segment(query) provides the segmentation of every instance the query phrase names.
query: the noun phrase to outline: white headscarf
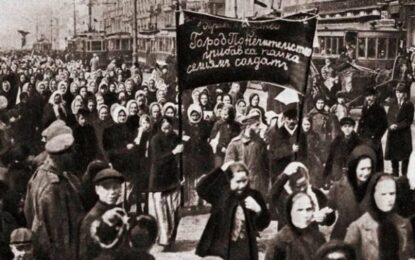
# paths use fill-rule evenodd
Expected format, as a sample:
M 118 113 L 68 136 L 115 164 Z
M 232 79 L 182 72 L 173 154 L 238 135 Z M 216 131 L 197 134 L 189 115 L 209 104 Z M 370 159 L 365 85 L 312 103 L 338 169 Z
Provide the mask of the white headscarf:
M 119 113 L 122 111 L 124 111 L 126 116 L 128 115 L 127 109 L 125 107 L 118 104 L 114 104 L 116 105 L 115 107 L 111 107 L 111 115 L 114 122 L 118 124 L 119 122 Z
M 200 105 L 196 104 L 191 104 L 188 109 L 187 112 L 189 122 L 194 123 L 192 124 L 196 124 L 198 123 L 202 120 L 203 116 L 203 111 Z M 191 116 L 192 112 L 197 112 L 200 116 L 198 120 L 196 121 L 193 120 Z

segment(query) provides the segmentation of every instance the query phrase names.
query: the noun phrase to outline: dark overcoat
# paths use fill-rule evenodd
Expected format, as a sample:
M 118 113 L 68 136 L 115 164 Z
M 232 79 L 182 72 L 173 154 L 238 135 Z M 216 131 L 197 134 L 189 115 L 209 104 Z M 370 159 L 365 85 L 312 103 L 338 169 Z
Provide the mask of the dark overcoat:
M 230 191 L 230 185 L 225 174 L 219 167 L 210 173 L 202 177 L 197 186 L 197 191 L 200 197 L 212 204 L 211 214 L 198 245 L 196 250 L 196 254 L 202 257 L 210 255 L 217 256 L 227 259 L 230 247 L 231 240 L 230 240 L 235 211 L 237 206 L 241 204 L 246 218 L 247 238 L 250 246 L 251 260 L 258 260 L 258 251 L 256 239 L 258 232 L 266 228 L 270 222 L 270 216 L 264 200 L 260 192 L 248 188 L 242 196 L 238 197 Z M 245 208 L 243 201 L 250 196 L 261 206 L 261 213 L 257 214 Z
M 388 123 L 390 127 L 393 123 L 398 126 L 396 130 L 389 130 L 387 135 L 387 139 L 385 153 L 385 160 L 404 160 L 408 159 L 412 151 L 412 146 L 411 125 L 413 121 L 414 115 L 414 105 L 409 101 L 405 101 L 400 108 L 396 100 L 390 105 L 387 117 L 388 115 Z

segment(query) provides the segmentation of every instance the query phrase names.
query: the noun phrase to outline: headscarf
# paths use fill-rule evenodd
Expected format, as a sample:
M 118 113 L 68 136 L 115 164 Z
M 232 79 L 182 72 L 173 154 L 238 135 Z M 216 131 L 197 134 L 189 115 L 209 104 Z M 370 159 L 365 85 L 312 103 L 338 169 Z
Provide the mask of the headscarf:
M 370 180 L 370 178 L 363 184 L 359 185 L 357 180 L 356 171 L 358 164 L 363 158 L 370 158 L 372 162 L 372 170 L 376 164 L 376 155 L 372 148 L 366 145 L 358 145 L 352 152 L 349 157 L 347 164 L 348 169 L 347 173 L 347 177 L 357 201 L 360 202 L 362 201 L 366 193 L 367 188 Z
M 66 93 L 68 90 L 68 86 L 66 82 L 64 81 L 60 81 L 57 86 L 57 89 L 60 90 L 61 90 L 61 86 L 64 85 L 66 90 L 65 93 L 62 94 L 66 94 Z
M 400 250 L 399 241 L 399 237 L 397 228 L 393 221 L 394 209 L 389 212 L 384 212 L 380 210 L 376 204 L 374 197 L 375 190 L 376 186 L 381 179 L 389 179 L 395 181 L 395 187 L 398 188 L 395 179 L 390 174 L 384 173 L 376 173 L 371 179 L 369 185 L 367 189 L 366 198 L 368 202 L 369 207 L 368 212 L 373 219 L 378 223 L 377 232 L 378 245 L 379 255 L 379 260 L 399 259 L 399 248 Z M 396 208 L 397 201 L 395 200 L 394 208 Z M 396 195 L 398 193 L 397 189 L 396 191 Z
M 125 107 L 118 104 L 113 104 L 115 105 L 114 109 L 112 106 L 111 109 L 111 116 L 113 120 L 116 124 L 119 124 L 119 113 L 122 111 L 124 111 L 126 116 L 128 116 L 128 113 Z
M 288 226 L 297 234 L 299 234 L 303 231 L 301 230 L 293 224 L 292 220 L 291 211 L 294 204 L 294 200 L 298 198 L 302 195 L 308 197 L 313 205 L 313 209 L 316 206 L 311 198 L 308 193 L 302 192 L 297 192 L 293 193 L 287 198 L 285 206 L 287 222 Z M 307 229 L 313 224 L 311 224 L 305 229 Z
M 191 104 L 188 109 L 187 112 L 189 122 L 193 124 L 197 124 L 197 123 L 201 122 L 203 116 L 203 112 L 201 107 L 197 104 Z M 193 120 L 191 116 L 191 115 L 193 112 L 197 112 L 199 115 L 199 119 L 196 121 Z
M 129 112 L 130 110 L 131 105 L 134 103 L 137 105 L 137 113 L 139 108 L 137 101 L 135 100 L 129 100 L 127 103 L 126 108 L 128 112 L 128 114 L 126 115 L 130 116 Z
M 75 107 L 77 102 L 81 103 L 82 107 L 83 105 L 83 100 L 81 96 L 77 95 L 74 99 L 71 104 L 71 110 L 74 115 L 78 113 L 80 111 L 75 111 L 76 108 Z
M 167 109 L 172 108 L 174 111 L 176 117 L 177 113 L 177 108 L 176 104 L 175 104 L 171 102 L 168 102 L 164 104 L 161 113 L 162 111 L 162 115 L 165 116 L 165 114 L 167 110 Z
M 48 103 L 52 105 L 56 105 L 54 103 L 54 101 L 56 95 L 60 95 L 63 103 L 63 95 L 61 91 L 59 90 L 57 90 L 53 92 L 49 98 Z

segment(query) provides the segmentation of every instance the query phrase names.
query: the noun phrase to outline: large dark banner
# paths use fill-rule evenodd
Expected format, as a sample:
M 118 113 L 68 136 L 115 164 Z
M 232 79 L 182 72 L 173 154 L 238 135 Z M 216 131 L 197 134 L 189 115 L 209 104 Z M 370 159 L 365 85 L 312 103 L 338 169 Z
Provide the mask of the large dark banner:
M 192 12 L 183 11 L 184 21 L 177 27 L 177 45 L 179 68 L 179 83 L 182 90 L 217 83 L 252 80 L 273 83 L 293 88 L 303 94 L 307 71 L 311 58 L 313 41 L 318 17 L 309 15 L 305 19 L 299 20 L 280 18 L 270 20 L 258 21 L 238 20 Z

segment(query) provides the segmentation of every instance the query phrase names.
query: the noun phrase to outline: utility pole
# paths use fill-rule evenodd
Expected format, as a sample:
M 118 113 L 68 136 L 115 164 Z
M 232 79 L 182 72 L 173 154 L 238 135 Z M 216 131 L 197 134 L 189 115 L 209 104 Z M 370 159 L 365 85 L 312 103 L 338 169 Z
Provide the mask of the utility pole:
M 74 37 L 75 37 L 77 33 L 76 30 L 76 4 L 75 0 L 73 0 L 73 15 L 74 25 L 73 23 Z
M 91 32 L 92 30 L 92 4 L 93 6 L 92 0 L 89 0 L 88 5 L 88 17 L 89 15 L 88 31 Z
M 133 64 L 137 63 L 138 62 L 137 43 L 138 32 L 137 19 L 137 0 L 133 0 L 133 37 L 132 56 L 132 60 Z
M 39 39 L 38 35 L 39 29 L 39 19 L 37 16 L 36 21 L 36 41 L 40 40 Z
M 53 17 L 51 17 L 50 24 L 50 43 L 53 44 Z

